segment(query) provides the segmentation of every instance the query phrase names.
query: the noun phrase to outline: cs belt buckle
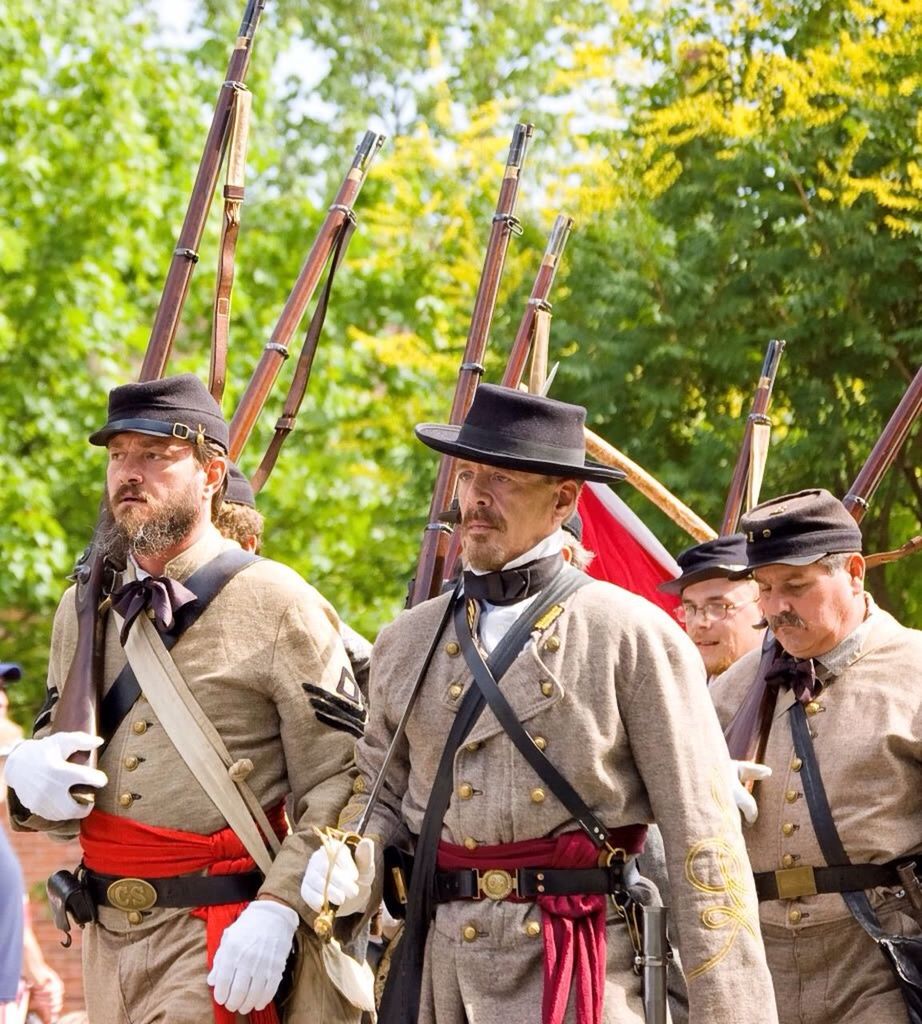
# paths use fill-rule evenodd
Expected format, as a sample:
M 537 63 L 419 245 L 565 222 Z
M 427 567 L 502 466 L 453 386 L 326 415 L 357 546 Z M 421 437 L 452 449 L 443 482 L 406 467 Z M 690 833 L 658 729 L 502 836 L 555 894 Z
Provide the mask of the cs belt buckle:
M 130 877 L 120 879 L 110 884 L 107 890 L 107 901 L 114 907 L 125 912 L 139 912 L 149 910 L 157 903 L 158 895 L 156 889 L 144 879 Z
M 516 877 L 506 870 L 498 869 L 491 869 L 483 873 L 477 871 L 477 884 L 478 892 L 489 899 L 499 901 L 507 898 L 513 891 L 517 891 L 518 883 Z
M 817 889 L 813 866 L 803 866 L 795 868 L 778 870 L 774 872 L 779 899 L 794 899 L 804 896 L 817 894 Z

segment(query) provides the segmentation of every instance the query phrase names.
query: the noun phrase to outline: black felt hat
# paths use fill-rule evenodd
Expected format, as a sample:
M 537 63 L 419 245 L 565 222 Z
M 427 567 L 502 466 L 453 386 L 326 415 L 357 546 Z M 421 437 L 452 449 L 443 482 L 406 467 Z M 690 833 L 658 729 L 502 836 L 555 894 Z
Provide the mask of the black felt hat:
M 227 472 L 227 485 L 222 501 L 247 506 L 252 508 L 256 507 L 255 495 L 248 480 L 236 464 L 232 461 L 228 461 Z
M 677 556 L 676 560 L 683 573 L 678 577 L 660 584 L 657 589 L 668 594 L 680 594 L 687 586 L 712 578 L 740 578 L 737 574 L 745 571 L 747 567 L 745 534 L 740 533 L 716 538 L 690 547 L 684 550 Z
M 429 447 L 444 454 L 483 464 L 560 477 L 610 482 L 624 479 L 624 473 L 586 459 L 584 427 L 586 411 L 583 407 L 496 385 L 483 384 L 477 388 L 471 407 L 462 425 L 420 424 L 415 429 L 417 437 Z
M 839 499 L 825 489 L 810 489 L 775 498 L 758 505 L 741 517 L 740 526 L 746 537 L 747 565 L 740 577 L 759 567 L 771 564 L 802 565 L 812 564 L 827 554 L 862 551 L 862 535 L 856 522 Z
M 109 394 L 108 417 L 105 426 L 93 433 L 89 439 L 91 444 L 105 446 L 115 433 L 134 432 L 156 436 L 174 437 L 194 443 L 201 437 L 212 441 L 227 451 L 229 444 L 228 427 L 218 404 L 198 377 L 193 374 L 185 374 L 152 381 L 128 384 L 114 388 Z
M 20 680 L 22 675 L 21 666 L 16 663 L 6 663 L 0 662 L 0 690 L 10 684 Z

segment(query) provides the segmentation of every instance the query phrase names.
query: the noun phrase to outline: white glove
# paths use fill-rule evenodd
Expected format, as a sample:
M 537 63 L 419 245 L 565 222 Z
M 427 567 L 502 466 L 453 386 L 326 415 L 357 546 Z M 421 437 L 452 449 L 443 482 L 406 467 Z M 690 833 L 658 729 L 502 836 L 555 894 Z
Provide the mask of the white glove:
M 301 895 L 306 904 L 318 913 L 323 909 L 325 899 L 331 904 L 337 907 L 336 916 L 345 916 L 365 910 L 370 898 L 375 875 L 374 856 L 374 844 L 370 838 L 361 838 L 353 853 L 349 845 L 337 840 L 329 840 L 310 857 L 301 886 Z
M 727 779 L 734 802 L 745 820 L 750 825 L 756 821 L 758 816 L 758 809 L 755 799 L 743 784 L 749 781 L 757 781 L 769 777 L 772 773 L 772 768 L 757 762 L 729 760 Z
M 214 1001 L 230 1010 L 244 1015 L 267 1006 L 278 989 L 299 921 L 299 914 L 289 906 L 270 900 L 254 900 L 223 933 L 207 981 L 214 989 Z
M 97 788 L 105 786 L 109 780 L 103 771 L 67 762 L 67 758 L 78 751 L 90 751 L 99 747 L 104 741 L 101 737 L 82 732 L 61 732 L 36 740 L 23 740 L 14 747 L 7 760 L 5 772 L 7 785 L 15 792 L 20 802 L 34 814 L 49 821 L 62 821 L 87 817 L 93 806 L 79 803 L 68 792 L 73 785 L 85 785 Z

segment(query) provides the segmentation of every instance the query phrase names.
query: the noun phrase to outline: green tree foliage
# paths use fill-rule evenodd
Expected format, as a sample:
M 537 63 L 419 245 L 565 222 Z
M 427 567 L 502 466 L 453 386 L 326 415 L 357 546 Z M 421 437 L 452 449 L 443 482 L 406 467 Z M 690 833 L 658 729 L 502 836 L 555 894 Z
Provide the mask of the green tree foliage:
M 539 125 L 524 173 L 520 208 L 525 233 L 510 246 L 488 357 L 488 379 L 498 379 L 556 211 L 578 219 L 556 290 L 552 357 L 564 360 L 554 394 L 589 405 L 592 424 L 716 525 L 767 339 L 789 340 L 775 397 L 776 432 L 764 494 L 820 484 L 844 493 L 922 358 L 919 329 L 922 25 L 916 6 L 897 0 L 686 4 L 597 0 L 591 2 L 379 0 L 372 3 L 270 0 L 257 37 L 249 80 L 255 101 L 232 322 L 228 413 L 242 392 L 360 137 L 368 126 L 390 135 L 356 204 L 360 223 L 336 286 L 307 401 L 260 502 L 268 521 L 267 553 L 292 563 L 328 595 L 351 623 L 372 636 L 400 607 L 421 534 L 436 460 L 412 439 L 412 424 L 447 416 L 513 123 L 527 119 Z M 103 460 L 84 440 L 103 414 L 106 390 L 136 374 L 241 12 L 213 0 L 191 4 L 192 34 L 182 45 L 158 26 L 155 0 L 100 0 L 91 8 L 42 0 L 9 10 L 0 50 L 0 387 L 0 538 L 2 655 L 25 661 L 30 682 L 18 698 L 23 718 L 40 689 L 51 614 L 72 561 L 89 536 L 100 494 Z M 206 373 L 220 202 L 214 203 L 169 370 Z M 917 440 L 887 477 L 867 522 L 870 549 L 893 547 L 917 530 L 922 491 Z M 922 623 L 922 597 L 911 560 L 875 574 L 873 590 L 910 622 Z M 251 473 L 266 445 L 293 368 L 290 359 L 241 463 Z M 630 500 L 673 549 L 689 541 L 634 495 Z

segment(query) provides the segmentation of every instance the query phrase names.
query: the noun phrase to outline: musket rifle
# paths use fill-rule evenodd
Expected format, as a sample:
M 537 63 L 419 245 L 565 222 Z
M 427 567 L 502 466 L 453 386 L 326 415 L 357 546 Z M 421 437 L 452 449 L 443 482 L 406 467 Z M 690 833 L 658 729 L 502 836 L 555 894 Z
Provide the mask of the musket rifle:
M 230 424 L 230 457 L 236 461 L 244 448 L 282 365 L 289 355 L 290 342 L 313 295 L 323 270 L 341 235 L 354 216 L 352 207 L 364 182 L 372 160 L 384 141 L 384 135 L 371 131 L 366 131 L 350 167 L 322 224 L 300 273 L 294 285 Z
M 483 362 L 506 253 L 512 234 L 521 234 L 521 226 L 515 214 L 520 175 L 534 126 L 520 122 L 515 128 L 508 155 L 492 228 L 449 418 L 449 424 L 459 425 L 465 417 L 484 369 Z M 452 529 L 445 519 L 454 492 L 456 479 L 455 459 L 443 455 L 439 465 L 415 576 L 411 588 L 408 604 L 413 606 L 440 593 Z

